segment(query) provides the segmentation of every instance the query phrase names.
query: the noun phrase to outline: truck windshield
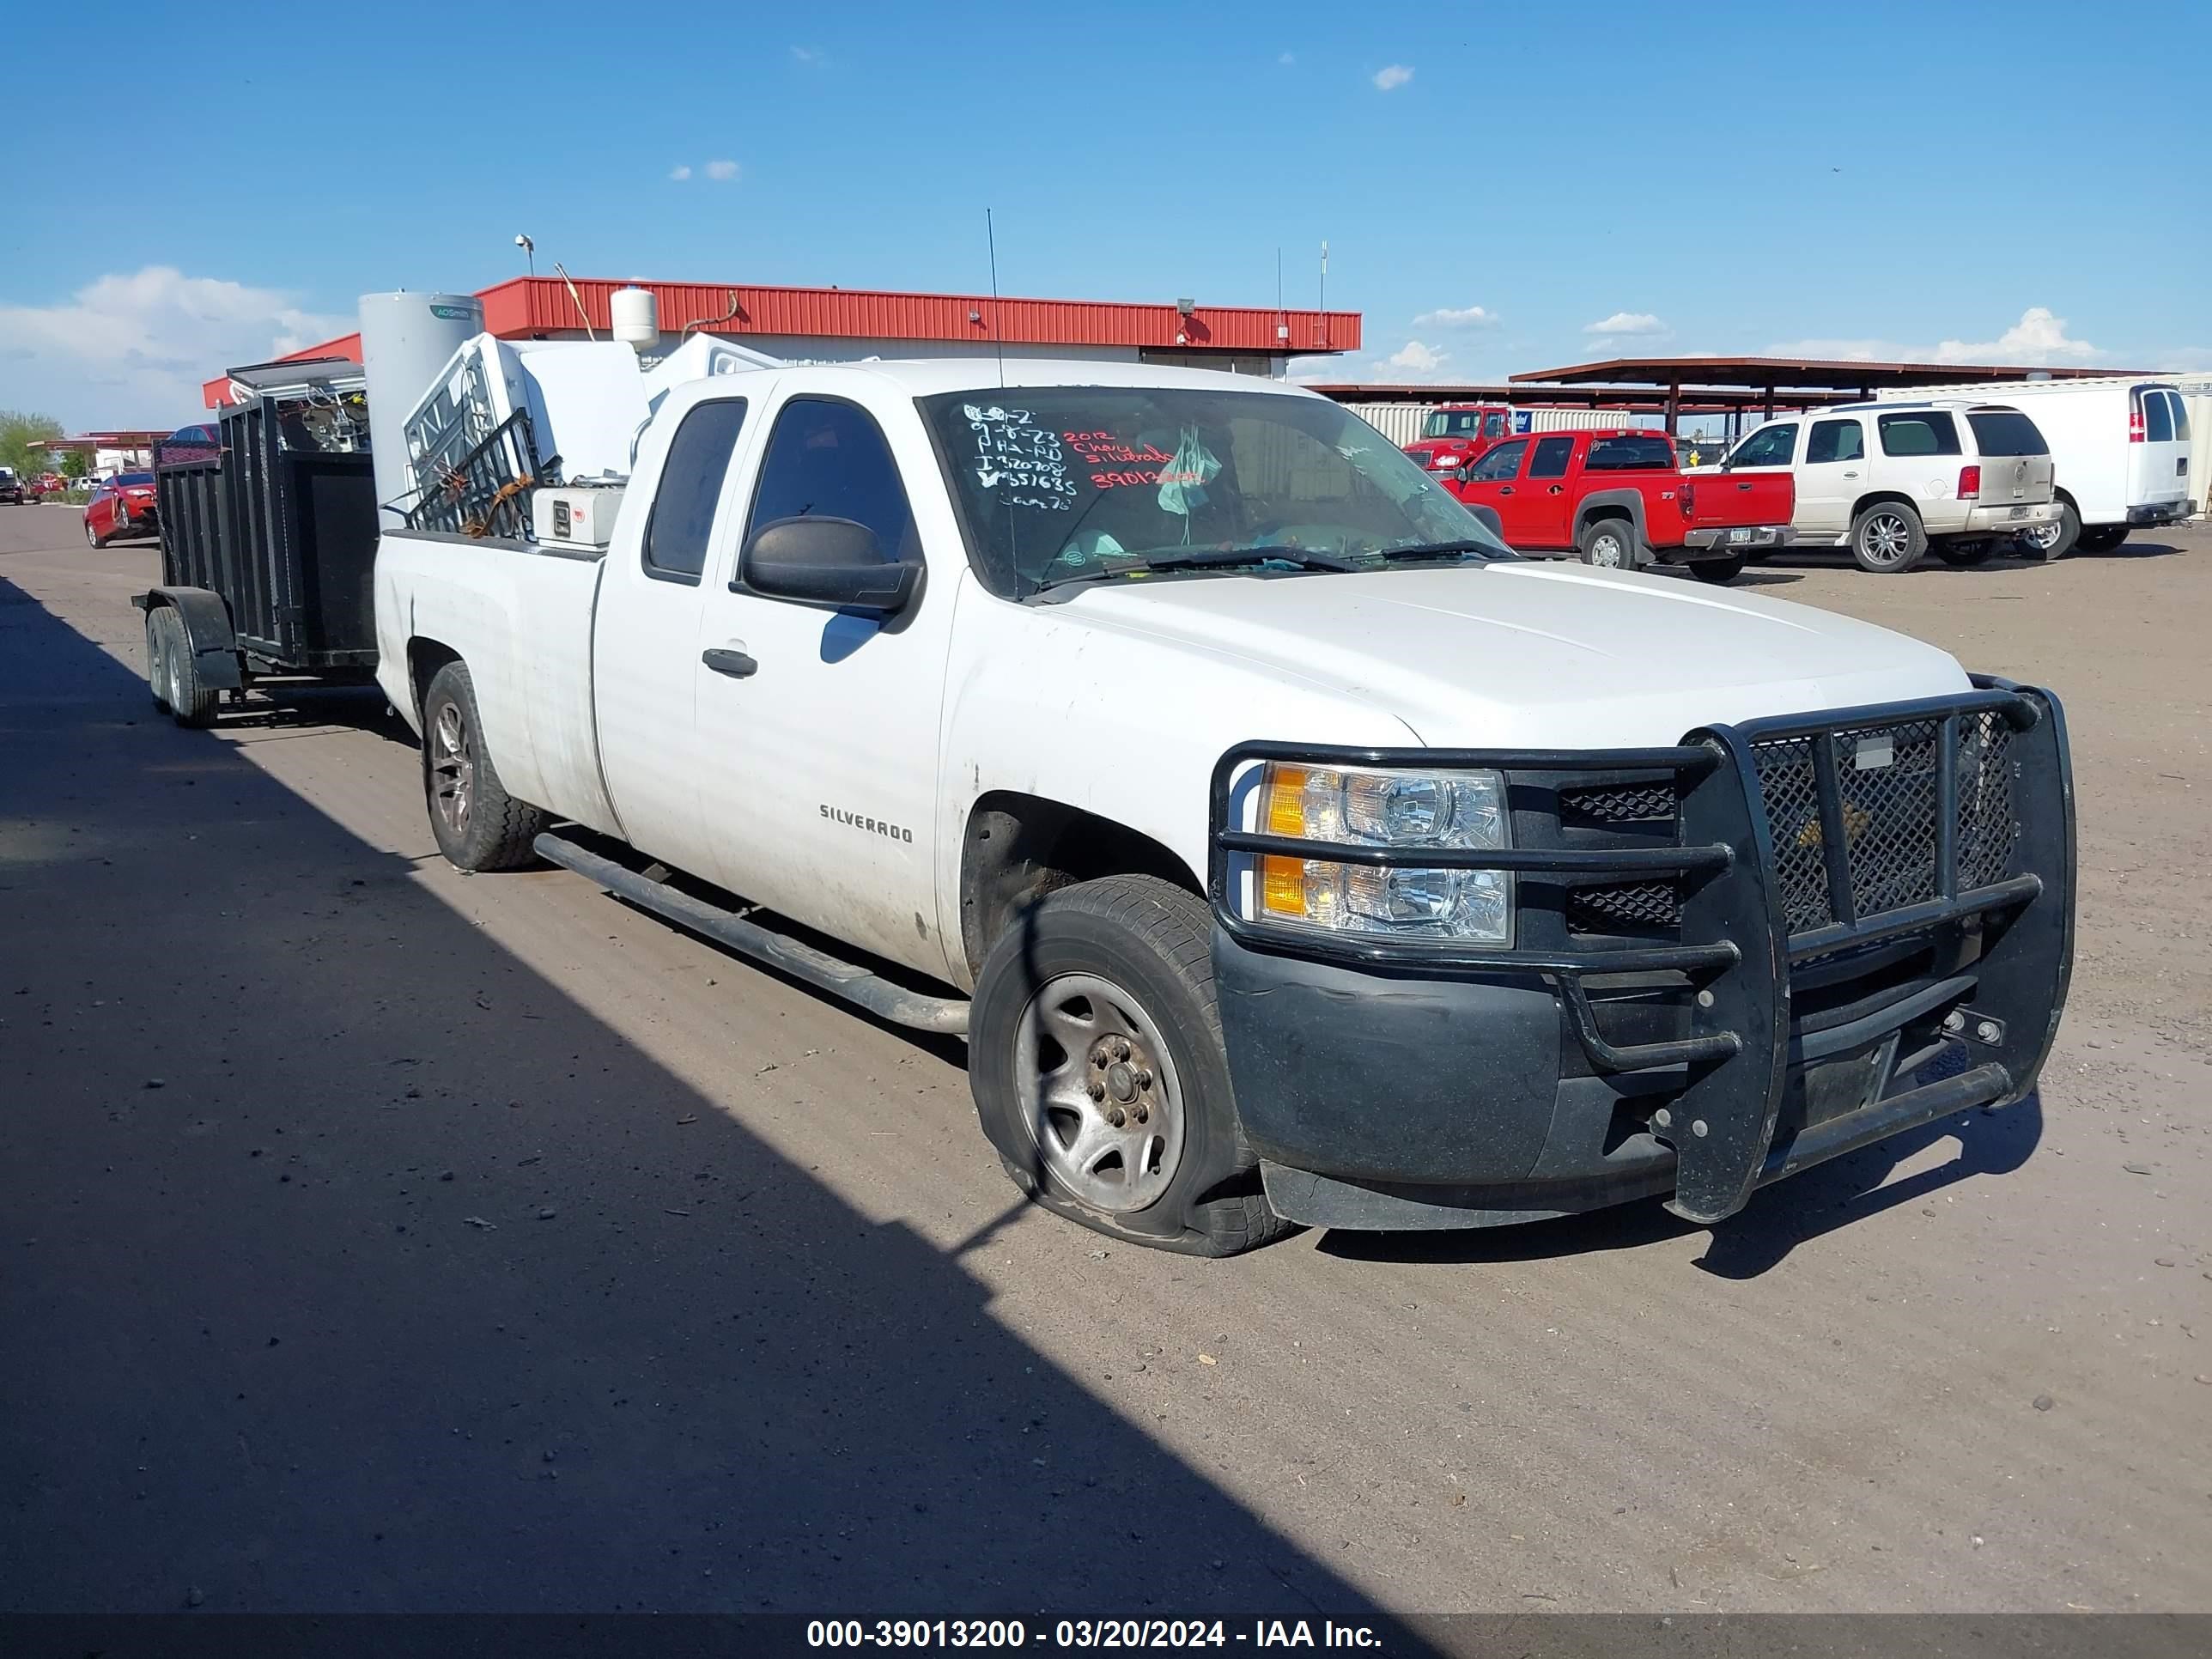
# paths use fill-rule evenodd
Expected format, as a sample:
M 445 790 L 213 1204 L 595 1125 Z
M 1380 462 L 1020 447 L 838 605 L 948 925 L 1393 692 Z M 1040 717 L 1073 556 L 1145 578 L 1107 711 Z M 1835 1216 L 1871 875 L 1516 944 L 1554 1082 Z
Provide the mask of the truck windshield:
M 1395 446 L 1341 406 L 1314 398 L 1210 387 L 1047 386 L 954 393 L 918 400 L 936 439 L 973 562 L 993 591 L 1018 598 L 1068 580 L 1157 568 L 1224 576 L 1261 568 L 1316 571 L 1381 568 L 1425 558 L 1510 557 L 1506 545 Z
M 1496 411 L 1486 412 L 1478 410 L 1437 410 L 1431 412 L 1425 419 L 1421 434 L 1423 438 L 1468 438 L 1504 435 L 1504 417 Z

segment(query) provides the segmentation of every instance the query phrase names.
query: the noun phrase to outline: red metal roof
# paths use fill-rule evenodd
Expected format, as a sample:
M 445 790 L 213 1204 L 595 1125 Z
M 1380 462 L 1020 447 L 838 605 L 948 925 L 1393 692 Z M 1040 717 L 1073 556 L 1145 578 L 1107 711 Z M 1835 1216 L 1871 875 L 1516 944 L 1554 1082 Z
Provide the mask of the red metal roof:
M 1358 313 L 1197 306 L 1187 318 L 1176 305 L 1062 301 L 851 289 L 574 279 L 575 294 L 558 277 L 520 277 L 481 290 L 488 331 L 505 339 L 588 325 L 601 331 L 611 327 L 609 298 L 617 288 L 635 285 L 656 294 L 662 329 L 673 333 L 695 322 L 720 337 L 784 336 L 919 341 L 975 341 L 1060 346 L 1110 346 L 1229 353 L 1312 355 L 1358 350 L 1362 342 Z M 319 356 L 360 357 L 359 336 L 353 334 L 304 349 L 280 361 Z M 220 404 L 228 376 L 206 382 L 203 391 L 210 407 Z
M 2058 380 L 2130 374 L 2135 371 L 2100 368 L 2061 368 L 1728 356 L 1620 358 L 1528 372 L 1510 377 L 1515 382 L 1634 384 L 1652 386 L 1720 386 L 1863 391 L 1877 386 L 1892 387 L 2024 380 L 2036 374 Z

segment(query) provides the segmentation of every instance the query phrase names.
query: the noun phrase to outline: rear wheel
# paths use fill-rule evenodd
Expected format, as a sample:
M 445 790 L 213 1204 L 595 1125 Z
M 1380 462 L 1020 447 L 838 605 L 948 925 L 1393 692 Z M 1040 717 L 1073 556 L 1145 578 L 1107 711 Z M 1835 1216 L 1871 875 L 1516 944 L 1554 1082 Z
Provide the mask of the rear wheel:
M 1748 561 L 1741 556 L 1721 559 L 1705 559 L 1690 562 L 1687 568 L 1699 580 L 1717 585 L 1729 583 L 1740 574 Z
M 1208 1256 L 1230 1255 L 1266 1243 L 1291 1227 L 1267 1206 L 1237 1119 L 1214 989 L 1206 908 L 1195 895 L 1155 877 L 1116 876 L 1063 888 L 1031 906 L 991 951 L 978 977 L 969 1044 L 971 1084 L 981 1125 L 1014 1182 L 1041 1206 L 1094 1230 L 1150 1247 Z
M 1634 532 L 1628 520 L 1619 518 L 1597 519 L 1584 526 L 1577 539 L 1578 556 L 1584 563 L 1601 568 L 1631 569 L 1634 568 Z
M 1966 568 L 1982 564 L 1990 557 L 1992 550 L 1990 544 L 1984 541 L 1961 544 L 1948 542 L 1938 545 L 1936 550 L 1939 557 L 1945 562 L 1954 567 Z
M 2093 526 L 2082 529 L 2079 536 L 2077 544 L 2080 550 L 2090 553 L 2105 553 L 2116 550 L 2125 542 L 2130 533 L 2130 526 L 2124 525 Z
M 426 801 L 434 833 L 441 854 L 457 867 L 474 872 L 517 868 L 533 861 L 532 842 L 550 823 L 550 814 L 507 795 L 485 746 L 472 682 L 465 665 L 455 660 L 437 670 L 425 694 L 423 707 L 423 761 Z
M 153 613 L 163 632 L 163 701 L 178 725 L 190 728 L 203 728 L 214 723 L 220 694 L 203 684 L 191 641 L 179 614 L 166 605 Z
M 2071 502 L 2060 501 L 2061 515 L 2055 524 L 2039 526 L 2021 533 L 2019 542 L 2027 556 L 2048 562 L 2058 560 L 2073 550 L 2083 532 L 2078 513 Z
M 1928 544 L 1923 523 L 1916 509 L 1899 501 L 1877 501 L 1863 509 L 1854 520 L 1850 535 L 1853 558 L 1861 568 L 1875 574 L 1899 574 L 1914 567 L 1926 553 Z

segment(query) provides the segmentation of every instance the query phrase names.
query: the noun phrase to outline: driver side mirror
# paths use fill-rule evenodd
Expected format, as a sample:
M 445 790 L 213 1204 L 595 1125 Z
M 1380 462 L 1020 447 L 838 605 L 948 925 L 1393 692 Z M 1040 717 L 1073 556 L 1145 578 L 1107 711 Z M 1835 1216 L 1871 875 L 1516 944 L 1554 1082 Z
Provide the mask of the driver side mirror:
M 922 573 L 921 564 L 887 562 L 874 532 L 854 520 L 829 516 L 804 516 L 775 520 L 757 530 L 741 552 L 738 572 L 741 583 L 761 594 L 828 608 L 863 610 L 883 615 L 896 613 L 912 602 Z

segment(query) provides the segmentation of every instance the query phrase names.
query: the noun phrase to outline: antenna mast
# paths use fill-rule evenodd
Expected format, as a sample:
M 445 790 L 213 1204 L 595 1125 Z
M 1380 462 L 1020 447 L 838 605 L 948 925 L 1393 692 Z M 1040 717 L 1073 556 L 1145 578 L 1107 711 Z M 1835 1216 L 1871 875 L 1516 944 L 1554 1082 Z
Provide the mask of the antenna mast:
M 994 303 L 991 331 L 995 349 L 1000 389 L 1005 389 L 1003 341 L 1000 331 L 999 288 L 995 260 L 995 238 L 992 209 L 986 207 L 987 236 L 992 295 Z

